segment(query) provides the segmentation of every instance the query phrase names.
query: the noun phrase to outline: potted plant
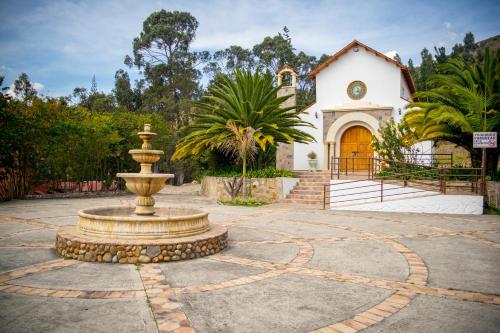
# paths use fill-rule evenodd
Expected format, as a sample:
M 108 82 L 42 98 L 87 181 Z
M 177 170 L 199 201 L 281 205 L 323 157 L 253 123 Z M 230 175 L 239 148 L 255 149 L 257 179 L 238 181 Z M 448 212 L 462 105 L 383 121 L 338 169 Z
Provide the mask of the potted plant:
M 315 152 L 313 151 L 311 151 L 307 156 L 309 159 L 309 170 L 312 171 L 316 171 L 318 167 L 317 156 Z

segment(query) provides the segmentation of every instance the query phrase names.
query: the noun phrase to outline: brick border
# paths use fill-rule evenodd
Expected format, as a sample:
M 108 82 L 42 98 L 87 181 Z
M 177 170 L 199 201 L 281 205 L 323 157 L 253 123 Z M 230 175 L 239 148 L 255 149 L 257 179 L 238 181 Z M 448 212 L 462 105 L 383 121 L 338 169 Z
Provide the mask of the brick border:
M 96 291 L 76 290 L 72 290 L 30 287 L 6 283 L 0 285 L 0 291 L 17 294 L 32 296 L 46 297 L 67 298 L 92 299 L 103 299 L 126 298 L 145 297 L 145 294 L 144 290 L 109 291 Z
M 168 282 L 161 268 L 158 264 L 152 264 L 150 265 L 142 266 L 139 271 L 147 298 L 151 306 L 152 311 L 158 327 L 159 333 L 194 333 L 195 331 L 192 327 L 187 317 L 183 311 L 181 303 L 177 301 L 175 294 Z
M 31 265 L 3 273 L 0 274 L 0 283 L 2 283 L 29 275 L 41 272 L 54 270 L 66 267 L 71 266 L 77 263 L 76 261 L 59 259 L 48 261 L 43 263 Z

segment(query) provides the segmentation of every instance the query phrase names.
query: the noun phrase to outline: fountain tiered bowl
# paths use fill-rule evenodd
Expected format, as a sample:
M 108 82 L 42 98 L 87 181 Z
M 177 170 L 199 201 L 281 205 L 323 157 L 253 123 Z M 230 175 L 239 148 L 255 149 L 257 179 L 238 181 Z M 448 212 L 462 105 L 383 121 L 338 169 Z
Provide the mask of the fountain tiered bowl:
M 127 189 L 137 195 L 134 202 L 136 206 L 114 206 L 89 208 L 79 211 L 79 224 L 75 227 L 64 227 L 59 230 L 56 240 L 56 251 L 59 255 L 69 258 L 86 261 L 130 263 L 142 263 L 191 259 L 216 253 L 223 249 L 227 243 L 227 229 L 221 225 L 210 226 L 207 213 L 199 209 L 180 207 L 155 207 L 155 201 L 152 195 L 159 192 L 165 185 L 167 180 L 175 176 L 171 174 L 153 173 L 152 166 L 164 155 L 163 150 L 152 150 L 151 139 L 157 134 L 152 132 L 150 124 L 145 124 L 143 131 L 138 133 L 143 142 L 141 149 L 133 149 L 128 152 L 141 166 L 140 173 L 117 173 L 118 177 L 125 179 Z

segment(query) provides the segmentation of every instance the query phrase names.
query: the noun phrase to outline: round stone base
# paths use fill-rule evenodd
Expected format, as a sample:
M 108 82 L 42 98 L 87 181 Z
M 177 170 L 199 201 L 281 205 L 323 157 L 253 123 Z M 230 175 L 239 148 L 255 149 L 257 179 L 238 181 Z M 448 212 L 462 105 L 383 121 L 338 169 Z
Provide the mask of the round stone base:
M 188 237 L 147 240 L 117 239 L 95 238 L 79 234 L 75 226 L 69 226 L 61 227 L 58 232 L 56 238 L 56 250 L 57 254 L 65 258 L 89 262 L 101 262 L 126 264 L 147 263 L 152 262 L 156 263 L 198 258 L 217 253 L 226 247 L 228 235 L 226 227 L 218 225 L 211 225 L 209 231 L 198 235 Z

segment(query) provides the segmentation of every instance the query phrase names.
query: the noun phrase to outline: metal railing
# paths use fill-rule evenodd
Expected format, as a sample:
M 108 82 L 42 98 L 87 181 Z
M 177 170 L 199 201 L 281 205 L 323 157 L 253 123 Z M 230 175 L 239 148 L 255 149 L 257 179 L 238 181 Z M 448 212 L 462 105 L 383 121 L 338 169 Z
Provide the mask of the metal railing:
M 411 163 L 404 161 L 395 161 L 372 157 L 337 157 L 332 159 L 331 179 L 341 179 L 341 176 L 355 174 L 366 178 L 358 180 L 350 180 L 337 184 L 325 185 L 323 203 L 324 208 L 332 202 L 337 203 L 379 198 L 382 203 L 385 197 L 405 196 L 416 193 L 431 191 L 447 194 L 469 193 L 482 195 L 484 191 L 480 168 L 468 168 L 438 167 Z M 377 183 L 360 184 L 368 180 Z M 359 192 L 351 192 L 357 189 L 364 189 Z M 339 201 L 332 200 L 334 198 L 344 199 Z M 349 166 L 358 166 L 358 168 L 349 168 Z M 341 188 L 349 184 L 353 185 L 345 188 Z M 400 188 L 412 188 L 402 191 Z
M 410 153 L 408 154 L 404 154 L 405 160 L 408 163 L 424 165 L 436 167 L 440 166 L 444 166 L 453 167 L 454 164 L 453 153 Z

